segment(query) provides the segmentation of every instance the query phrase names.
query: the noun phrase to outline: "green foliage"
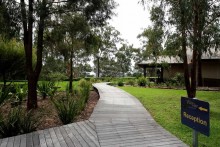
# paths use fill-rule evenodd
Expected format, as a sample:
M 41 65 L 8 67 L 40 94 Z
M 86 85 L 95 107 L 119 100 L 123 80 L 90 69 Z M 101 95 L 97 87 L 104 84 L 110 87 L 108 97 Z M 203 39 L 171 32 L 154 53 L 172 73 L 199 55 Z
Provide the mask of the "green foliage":
M 66 90 L 66 97 L 58 100 L 52 100 L 53 104 L 54 104 L 59 116 L 60 120 L 65 124 L 71 123 L 79 112 L 81 112 L 84 108 L 87 101 L 89 97 L 89 93 L 91 88 L 91 86 L 90 82 L 86 81 L 85 79 L 81 79 L 78 84 L 78 87 L 74 89 L 73 93 L 70 93 L 68 84 L 67 83 Z
M 30 111 L 29 112 L 25 112 L 25 110 L 21 111 L 20 117 L 19 120 L 20 118 L 20 123 L 19 125 L 20 129 L 20 133 L 29 133 L 35 131 L 40 124 L 39 119 L 39 117 L 34 115 L 34 112 Z
M 8 116 L 3 119 L 2 115 L 1 114 L 0 123 L 0 133 L 1 137 L 7 137 L 14 136 L 20 134 L 27 133 L 35 131 L 37 127 L 39 124 L 38 117 L 34 116 L 32 112 L 31 111 L 27 112 L 25 110 L 21 110 L 21 108 L 14 108 L 9 112 Z
M 73 97 L 68 97 L 66 98 L 64 100 L 64 98 L 57 100 L 52 100 L 53 103 L 57 111 L 59 117 L 63 124 L 67 124 L 72 122 L 76 116 L 78 112 L 77 106 L 77 102 L 75 101 Z
M 135 80 L 133 79 L 129 79 L 126 83 L 127 85 L 134 86 L 135 84 Z
M 95 83 L 96 81 L 96 79 L 94 78 L 90 78 L 90 83 Z
M 0 127 L 0 133 L 2 137 L 7 137 L 14 136 L 20 133 L 20 125 L 19 127 L 20 121 L 20 113 L 21 113 L 20 109 L 16 108 L 9 112 L 8 116 L 7 117 L 3 119 L 4 118 L 1 118 Z
M 43 81 L 39 82 L 38 86 L 38 90 L 43 98 L 44 99 L 48 96 L 53 97 L 57 89 L 55 87 L 55 82 L 49 81 Z
M 4 87 L 6 88 L 1 87 L 3 88 L 0 88 L 0 107 L 2 103 L 6 100 L 10 98 L 10 93 L 9 95 L 10 91 L 9 87 Z
M 172 78 L 166 81 L 166 85 L 169 87 L 172 86 L 170 87 L 175 86 L 184 86 L 184 82 L 185 84 L 184 79 L 184 75 L 180 73 L 176 73 L 176 75 Z
M 78 87 L 79 85 L 79 89 L 78 90 L 80 99 L 84 102 L 82 103 L 86 103 L 89 97 L 89 93 L 91 88 L 91 83 L 85 80 L 86 79 L 81 79 L 79 82 Z
M 148 86 L 150 87 L 154 87 L 155 86 L 155 82 L 149 82 Z
M 145 77 L 142 77 L 138 78 L 137 82 L 139 86 L 146 86 L 147 82 L 147 79 Z
M 5 82 L 6 82 L 7 79 L 11 79 L 16 76 L 20 75 L 24 75 L 25 69 L 25 57 L 23 45 L 22 43 L 18 42 L 15 40 L 6 41 L 1 38 L 1 35 L 0 38 L 0 75 Z
M 27 84 L 23 85 L 19 84 L 16 84 L 14 85 L 15 89 L 15 94 L 14 94 L 17 100 L 19 100 L 19 102 L 22 102 L 26 96 L 27 94 Z
M 63 81 L 69 78 L 64 74 L 59 72 L 52 72 L 54 73 L 50 73 L 48 76 L 48 80 L 53 81 Z
M 120 79 L 117 83 L 118 86 L 124 86 L 124 84 L 123 80 Z

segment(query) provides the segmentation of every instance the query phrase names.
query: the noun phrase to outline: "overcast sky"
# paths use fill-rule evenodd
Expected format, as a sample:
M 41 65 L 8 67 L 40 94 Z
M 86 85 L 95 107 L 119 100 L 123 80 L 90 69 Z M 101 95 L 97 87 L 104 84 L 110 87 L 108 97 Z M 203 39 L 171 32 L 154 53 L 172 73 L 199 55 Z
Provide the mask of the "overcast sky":
M 150 17 L 149 12 L 147 8 L 144 10 L 143 6 L 141 4 L 137 4 L 139 0 L 115 0 L 119 5 L 115 10 L 115 14 L 116 12 L 117 16 L 114 16 L 112 20 L 109 21 L 111 25 L 117 29 L 122 35 L 122 38 L 127 40 L 129 44 L 133 44 L 135 48 L 136 47 L 140 47 L 140 42 L 137 38 L 137 35 L 141 33 L 143 30 L 143 28 L 147 28 L 151 23 L 150 22 L 149 15 Z

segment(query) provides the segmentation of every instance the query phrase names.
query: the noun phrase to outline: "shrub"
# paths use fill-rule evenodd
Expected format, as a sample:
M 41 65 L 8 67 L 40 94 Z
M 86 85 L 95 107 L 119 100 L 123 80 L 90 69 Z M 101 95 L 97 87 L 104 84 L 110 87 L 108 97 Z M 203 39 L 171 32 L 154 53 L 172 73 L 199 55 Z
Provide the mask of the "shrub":
M 48 79 L 52 81 L 63 81 L 69 78 L 63 73 L 57 72 L 54 73 L 50 73 L 48 76 Z
M 124 84 L 122 80 L 119 80 L 117 84 L 119 86 L 124 86 Z
M 57 111 L 59 118 L 62 122 L 63 124 L 67 124 L 72 122 L 76 116 L 78 111 L 77 106 L 77 104 L 75 100 L 71 97 L 67 97 L 66 99 L 52 100 L 53 103 Z
M 95 83 L 96 81 L 96 79 L 94 78 L 90 78 L 90 83 Z
M 86 79 L 81 79 L 79 82 L 79 86 L 78 84 L 79 88 L 78 90 L 80 99 L 83 99 L 84 101 L 84 103 L 86 103 L 89 97 L 89 93 L 91 88 L 91 83 L 85 80 Z
M 184 86 L 184 82 L 185 84 L 184 79 L 184 75 L 179 73 L 175 73 L 177 74 L 172 78 L 166 81 L 166 84 L 168 87 L 175 86 L 173 87 L 178 86 Z
M 55 87 L 55 82 L 47 81 L 43 81 L 39 83 L 38 86 L 38 90 L 43 98 L 44 99 L 46 99 L 47 95 L 48 96 L 54 97 L 53 96 L 55 93 L 57 89 Z
M 133 79 L 129 79 L 131 80 L 128 80 L 126 84 L 129 85 L 134 86 L 135 84 L 135 80 Z
M 138 78 L 137 82 L 139 86 L 146 86 L 147 82 L 147 79 L 145 77 L 142 77 Z
M 149 82 L 148 86 L 149 84 L 149 87 L 154 87 L 155 85 L 155 83 L 153 82 Z

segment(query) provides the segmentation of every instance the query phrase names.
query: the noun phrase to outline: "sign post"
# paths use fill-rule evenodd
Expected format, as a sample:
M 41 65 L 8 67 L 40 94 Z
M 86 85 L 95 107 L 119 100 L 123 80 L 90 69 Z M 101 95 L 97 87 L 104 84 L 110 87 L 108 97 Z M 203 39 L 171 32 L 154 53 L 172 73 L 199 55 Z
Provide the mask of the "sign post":
M 200 101 L 200 100 L 183 97 L 181 97 L 181 123 L 193 129 L 193 147 L 198 147 L 198 132 L 199 132 L 207 136 L 211 135 L 210 134 L 210 124 L 209 117 L 210 119 L 209 112 L 210 110 L 208 102 Z
M 193 147 L 198 147 L 198 132 L 195 130 L 193 130 Z

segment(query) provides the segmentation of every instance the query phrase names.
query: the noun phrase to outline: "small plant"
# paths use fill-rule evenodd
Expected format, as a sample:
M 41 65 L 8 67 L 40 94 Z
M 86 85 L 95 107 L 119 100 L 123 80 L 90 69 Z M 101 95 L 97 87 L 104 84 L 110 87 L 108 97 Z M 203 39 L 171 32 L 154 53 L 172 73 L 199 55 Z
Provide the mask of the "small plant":
M 94 78 L 90 78 L 90 83 L 95 83 L 96 81 L 96 79 Z
M 79 82 L 79 86 L 78 84 L 79 88 L 79 93 L 78 91 L 81 100 L 82 98 L 84 101 L 84 103 L 86 103 L 89 97 L 89 93 L 91 88 L 91 83 L 85 80 L 86 79 L 81 79 Z
M 15 92 L 15 96 L 17 100 L 21 103 L 23 101 L 27 94 L 27 85 L 24 85 L 22 86 L 18 84 L 16 84 L 15 87 L 16 91 Z
M 67 124 L 72 122 L 76 116 L 78 111 L 77 107 L 77 103 L 76 102 L 72 97 L 69 97 L 66 99 L 52 100 L 53 103 L 56 109 L 60 120 L 61 120 L 63 124 Z
M 146 86 L 147 82 L 147 79 L 145 77 L 142 77 L 138 78 L 137 82 L 139 86 L 144 86 L 142 87 Z
M 117 84 L 119 86 L 124 86 L 124 84 L 122 80 L 119 80 Z
M 135 81 L 133 79 L 129 79 L 126 84 L 132 86 L 136 85 L 135 84 Z
M 36 130 L 40 123 L 38 120 L 40 119 L 32 114 L 34 113 L 31 111 L 28 112 L 22 111 L 20 117 L 20 130 L 22 134 L 24 133 L 28 133 L 32 132 Z
M 173 87 L 180 86 L 184 86 L 184 78 L 183 74 L 178 73 L 172 78 L 171 78 L 168 80 L 166 82 L 167 87 Z
M 149 82 L 148 86 L 150 87 L 154 87 L 155 85 L 155 83 L 153 82 Z
M 16 108 L 16 109 L 11 110 L 8 115 L 4 120 L 1 115 L 0 129 L 0 133 L 2 137 L 8 137 L 18 135 L 20 132 L 20 125 L 19 127 L 20 121 L 20 109 Z
M 30 112 L 22 111 L 21 108 L 14 108 L 9 112 L 8 116 L 3 119 L 2 115 L 0 115 L 0 135 L 3 137 L 7 137 L 14 136 L 20 134 L 27 133 L 35 131 L 39 123 L 38 122 L 38 118 L 34 117 L 32 113 Z
M 44 99 L 46 99 L 47 96 L 49 96 L 53 97 L 54 93 L 55 95 L 56 90 L 55 86 L 55 82 L 47 81 L 43 81 L 39 83 L 38 86 L 38 90 L 43 98 Z

